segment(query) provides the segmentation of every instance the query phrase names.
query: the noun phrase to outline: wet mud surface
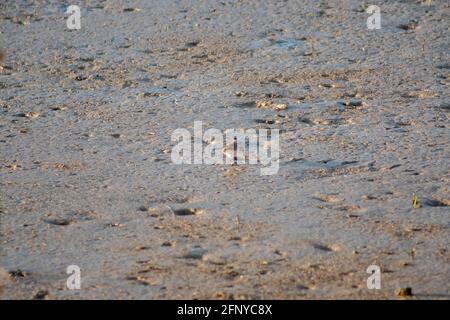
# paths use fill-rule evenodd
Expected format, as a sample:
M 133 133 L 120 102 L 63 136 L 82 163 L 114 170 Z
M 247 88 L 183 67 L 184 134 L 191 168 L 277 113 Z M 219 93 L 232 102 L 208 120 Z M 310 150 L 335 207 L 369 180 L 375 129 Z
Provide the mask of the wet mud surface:
M 0 73 L 0 284 L 3 299 L 321 299 L 397 299 L 396 289 L 410 287 L 416 299 L 448 299 L 450 295 L 450 228 L 449 33 L 450 10 L 447 1 L 433 1 L 429 6 L 416 1 L 382 1 L 382 29 L 367 30 L 367 14 L 360 1 L 92 1 L 81 4 L 81 30 L 69 31 L 66 26 L 68 1 L 0 1 L 1 48 L 6 52 Z M 178 128 L 192 129 L 194 121 L 203 121 L 204 128 L 280 128 L 280 169 L 274 176 L 261 176 L 258 165 L 176 165 L 171 162 L 172 132 Z M 367 290 L 367 267 L 374 264 L 382 267 L 381 290 Z M 68 290 L 66 269 L 70 264 L 81 267 L 82 290 Z M 414 193 L 418 201 L 412 208 Z

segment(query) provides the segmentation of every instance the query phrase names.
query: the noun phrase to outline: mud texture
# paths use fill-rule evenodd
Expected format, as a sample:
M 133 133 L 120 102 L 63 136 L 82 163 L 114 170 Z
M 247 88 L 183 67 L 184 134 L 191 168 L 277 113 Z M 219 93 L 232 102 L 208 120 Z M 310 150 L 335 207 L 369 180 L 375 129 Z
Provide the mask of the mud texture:
M 448 299 L 450 295 L 450 186 L 450 98 L 450 11 L 448 1 L 374 1 L 381 7 L 382 29 L 367 30 L 366 2 L 353 0 L 333 1 L 180 0 L 176 1 L 81 1 L 81 29 L 70 31 L 66 25 L 68 1 L 0 1 L 1 46 L 5 54 L 0 73 L 0 285 L 3 299 L 415 299 Z M 280 170 L 275 176 L 260 176 L 258 165 L 176 165 L 171 162 L 172 132 L 178 128 L 192 129 L 194 121 L 202 121 L 205 128 L 272 128 L 281 130 Z M 377 264 L 381 269 L 381 290 L 368 290 L 366 283 L 368 266 Z M 78 265 L 81 270 L 81 290 L 69 290 L 66 285 L 68 265 Z

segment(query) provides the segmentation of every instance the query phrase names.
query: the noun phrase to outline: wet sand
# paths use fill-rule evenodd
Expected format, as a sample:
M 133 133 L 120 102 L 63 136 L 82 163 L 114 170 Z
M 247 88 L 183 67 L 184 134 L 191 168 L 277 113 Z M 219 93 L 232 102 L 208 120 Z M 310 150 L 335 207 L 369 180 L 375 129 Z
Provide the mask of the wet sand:
M 450 217 L 449 44 L 450 10 L 447 1 L 434 1 L 429 6 L 416 1 L 390 1 L 381 3 L 382 29 L 369 31 L 366 26 L 368 15 L 359 1 L 164 1 L 89 1 L 81 7 L 81 29 L 70 31 L 66 25 L 66 5 L 56 1 L 17 1 L 0 2 L 0 45 L 6 53 L 0 75 L 0 284 L 3 299 L 399 299 L 396 289 L 410 287 L 417 299 L 448 299 L 450 295 Z M 204 128 L 280 128 L 280 169 L 277 175 L 261 176 L 257 165 L 176 165 L 171 162 L 172 132 L 178 128 L 192 129 L 194 121 L 203 121 Z M 81 267 L 81 290 L 68 290 L 66 269 L 70 264 Z M 366 285 L 368 265 L 381 266 L 381 290 L 369 290 Z M 260 103 L 287 105 L 280 110 L 255 107 Z M 419 203 L 412 207 L 414 193 Z

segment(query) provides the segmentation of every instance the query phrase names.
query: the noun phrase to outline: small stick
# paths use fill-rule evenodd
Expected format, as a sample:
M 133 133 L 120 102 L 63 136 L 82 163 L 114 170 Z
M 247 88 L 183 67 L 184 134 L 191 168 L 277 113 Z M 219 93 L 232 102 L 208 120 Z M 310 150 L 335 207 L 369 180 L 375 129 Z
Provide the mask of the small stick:
M 175 213 L 172 208 L 168 205 L 165 206 L 169 209 L 173 216 L 174 219 L 175 217 Z
M 416 209 L 418 207 L 417 202 L 417 198 L 415 193 L 414 192 L 412 198 L 411 202 L 413 209 Z
M 240 219 L 238 214 L 236 217 L 236 223 L 239 229 L 240 223 L 241 225 Z

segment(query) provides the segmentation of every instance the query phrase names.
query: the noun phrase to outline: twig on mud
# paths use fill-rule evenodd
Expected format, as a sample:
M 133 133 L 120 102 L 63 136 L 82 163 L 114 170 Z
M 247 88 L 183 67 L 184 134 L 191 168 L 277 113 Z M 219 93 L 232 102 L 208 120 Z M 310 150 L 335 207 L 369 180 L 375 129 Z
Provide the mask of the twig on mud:
M 174 219 L 175 217 L 175 213 L 172 208 L 168 205 L 165 206 L 169 209 L 173 216 Z

